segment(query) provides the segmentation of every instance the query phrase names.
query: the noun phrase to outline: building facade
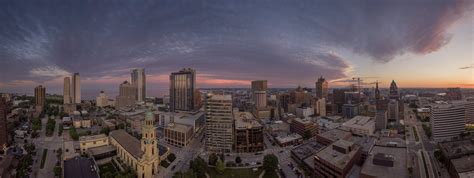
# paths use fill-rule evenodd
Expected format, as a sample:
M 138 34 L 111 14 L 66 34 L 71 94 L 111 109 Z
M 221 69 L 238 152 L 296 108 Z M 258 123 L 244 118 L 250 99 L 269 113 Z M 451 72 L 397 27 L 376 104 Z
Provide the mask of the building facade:
M 247 112 L 234 112 L 235 123 L 234 138 L 235 152 L 242 153 L 255 152 L 264 151 L 263 130 L 263 126 L 258 122 L 256 120 L 251 113 Z
M 465 131 L 465 118 L 466 114 L 465 109 L 463 105 L 447 104 L 438 104 L 431 106 L 431 110 L 430 123 L 432 131 L 432 136 L 433 140 L 439 142 L 444 141 L 448 141 L 460 136 L 461 133 Z
M 96 97 L 96 106 L 99 107 L 104 107 L 109 105 L 108 101 L 108 97 L 106 93 L 103 91 L 102 91 L 98 94 L 100 95 Z
M 102 146 L 106 146 L 109 145 L 109 138 L 104 134 L 98 134 L 100 135 L 83 136 L 79 137 L 79 141 L 80 145 L 81 154 L 85 154 L 88 149 Z
M 322 75 L 317 81 L 315 85 L 316 85 L 316 96 L 318 99 L 322 99 L 323 98 L 328 99 L 328 83 Z
M 8 142 L 7 123 L 7 108 L 5 99 L 2 97 L 0 97 L 0 150 L 4 150 L 2 149 L 7 146 Z
M 119 96 L 117 96 L 116 101 L 116 107 L 119 108 L 128 106 L 132 106 L 135 104 L 136 98 L 135 100 L 136 94 L 136 87 L 132 85 L 127 81 L 124 81 L 119 87 Z
M 317 177 L 339 178 L 343 178 L 347 176 L 355 163 L 360 159 L 360 147 L 352 142 L 341 139 L 330 145 L 316 154 L 314 157 L 314 175 Z
M 169 144 L 180 148 L 185 147 L 188 145 L 192 138 L 194 131 L 193 133 L 193 128 L 192 126 L 174 123 L 170 123 L 163 129 L 164 137 L 165 141 Z
M 172 73 L 170 76 L 170 110 L 173 112 L 177 110 L 184 111 L 191 111 L 195 109 L 194 102 L 194 96 L 196 84 L 196 71 L 190 68 L 186 68 L 176 72 Z
M 64 77 L 63 95 L 63 104 L 70 104 L 72 103 L 71 98 L 71 86 L 70 86 L 71 84 L 70 77 Z
M 399 90 L 398 89 L 397 85 L 393 79 L 390 85 L 389 92 L 389 99 L 399 100 L 400 98 Z
M 41 108 L 41 111 L 44 106 L 45 104 L 46 91 L 45 87 L 44 87 L 41 85 L 40 85 L 35 88 L 35 100 L 36 108 Z
M 142 126 L 142 137 L 140 141 L 123 130 L 115 130 L 110 133 L 110 144 L 117 148 L 117 157 L 124 163 L 131 168 L 137 173 L 137 177 L 142 178 L 151 178 L 157 176 L 159 172 L 159 166 L 160 162 L 155 131 L 153 114 L 150 112 L 148 112 L 145 117 L 145 121 Z
M 73 103 L 79 104 L 80 102 L 81 104 L 81 90 L 80 77 L 79 73 L 74 73 L 72 77 L 72 97 Z
M 318 134 L 318 126 L 316 122 L 314 122 L 307 118 L 303 119 L 299 118 L 296 118 L 291 122 L 290 127 L 290 132 L 299 134 L 300 135 L 303 137 L 312 137 Z
M 399 113 L 400 113 L 399 108 L 399 101 L 394 99 L 391 99 L 388 104 L 388 120 L 393 121 L 394 121 L 398 122 L 400 118 Z
M 252 96 L 255 107 L 257 110 L 263 108 L 267 107 L 267 81 L 265 80 L 256 80 L 258 81 L 253 81 L 251 82 L 252 92 Z
M 136 101 L 141 102 L 145 101 L 146 95 L 146 80 L 145 69 L 143 68 L 135 68 L 137 69 L 132 69 L 131 74 L 131 84 L 136 87 L 135 97 Z
M 205 108 L 206 112 L 206 147 L 208 151 L 221 153 L 224 152 L 231 152 L 233 144 L 233 128 L 234 122 L 232 104 L 232 95 L 224 95 L 208 94 L 206 97 L 206 104 Z

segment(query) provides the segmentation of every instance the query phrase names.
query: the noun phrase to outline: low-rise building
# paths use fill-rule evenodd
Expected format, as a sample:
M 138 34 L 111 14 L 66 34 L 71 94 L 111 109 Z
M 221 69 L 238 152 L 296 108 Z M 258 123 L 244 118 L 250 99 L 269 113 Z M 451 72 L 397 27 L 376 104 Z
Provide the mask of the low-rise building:
M 314 115 L 314 109 L 310 107 L 299 107 L 297 108 L 296 109 L 296 116 L 300 118 L 306 118 L 310 116 Z
M 368 136 L 373 135 L 373 134 L 375 130 L 375 122 L 373 118 L 365 116 L 357 116 L 342 124 L 342 128 L 345 130 L 352 132 L 352 134 L 363 136 Z
M 293 133 L 295 134 L 292 134 L 284 136 L 279 136 L 275 137 L 275 139 L 278 145 L 282 147 L 284 147 L 292 145 L 296 145 L 302 143 L 303 139 L 303 137 L 301 135 L 297 134 Z
M 108 137 L 104 134 L 98 134 L 100 135 L 83 136 L 79 137 L 80 149 L 82 154 L 85 154 L 88 149 L 97 147 L 109 145 L 109 141 Z
M 74 116 L 73 119 L 73 126 L 76 128 L 91 128 L 92 126 L 92 121 L 87 117 L 78 116 Z
M 154 113 L 157 117 L 158 122 L 157 123 L 158 127 L 162 127 L 162 128 L 166 127 L 169 123 L 173 122 L 174 123 L 188 125 L 192 126 L 193 129 L 195 133 L 204 128 L 205 120 L 205 116 L 204 112 L 188 112 L 184 111 L 170 112 L 161 112 L 159 111 Z
M 339 129 L 333 129 L 326 132 L 322 133 L 316 135 L 316 141 L 324 145 L 329 145 L 337 141 L 337 140 L 344 139 L 346 140 L 353 136 L 352 135 L 351 132 Z
M 258 152 L 264 150 L 263 131 L 263 126 L 255 119 L 251 113 L 247 112 L 240 112 L 234 111 L 235 127 L 234 132 L 234 141 L 235 151 L 240 153 L 251 152 Z
M 407 156 L 406 147 L 401 147 L 389 145 L 376 145 L 372 150 L 369 155 L 367 159 L 363 165 L 360 175 L 361 178 L 376 178 L 381 177 L 390 178 L 409 177 L 408 170 L 406 166 L 407 160 Z
M 174 123 L 170 123 L 165 127 L 163 132 L 165 141 L 169 144 L 178 147 L 185 147 L 188 145 L 192 138 L 194 132 L 193 131 L 193 127 L 187 125 Z
M 459 178 L 470 177 L 474 176 L 474 140 L 461 140 L 459 141 L 454 141 L 439 143 L 439 147 L 445 164 L 451 177 L 455 178 Z
M 317 177 L 330 177 L 341 178 L 346 177 L 354 165 L 358 160 L 360 156 L 359 146 L 352 142 L 341 139 L 330 145 L 316 154 L 314 157 L 314 175 Z
M 290 125 L 290 130 L 292 133 L 296 133 L 304 137 L 308 135 L 306 134 L 310 134 L 307 136 L 311 137 L 316 136 L 314 135 L 318 134 L 318 128 L 317 123 L 308 118 L 303 119 L 299 118 L 295 118 Z

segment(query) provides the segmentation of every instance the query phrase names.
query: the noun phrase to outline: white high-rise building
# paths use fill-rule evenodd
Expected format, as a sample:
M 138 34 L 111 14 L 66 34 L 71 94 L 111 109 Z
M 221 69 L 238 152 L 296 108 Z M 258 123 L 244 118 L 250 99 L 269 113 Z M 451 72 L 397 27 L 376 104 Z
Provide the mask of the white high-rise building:
M 103 91 L 101 91 L 99 95 L 99 96 L 96 97 L 96 106 L 99 107 L 104 107 L 109 105 L 108 101 L 108 97 L 106 93 Z
M 391 99 L 388 104 L 388 119 L 392 121 L 396 121 L 398 124 L 399 118 L 399 101 L 394 99 Z
M 145 101 L 146 93 L 146 82 L 145 69 L 143 68 L 135 68 L 137 69 L 132 69 L 131 74 L 131 84 L 135 86 L 137 91 L 135 95 L 136 101 L 140 102 Z
M 72 77 L 72 99 L 74 103 L 79 104 L 81 103 L 81 90 L 80 81 L 80 77 L 79 73 L 74 73 Z
M 430 112 L 431 116 L 430 119 L 430 123 L 432 131 L 432 136 L 434 141 L 448 141 L 456 137 L 459 137 L 461 133 L 465 131 L 465 122 L 466 114 L 464 105 L 458 104 L 437 104 L 431 106 Z
M 208 94 L 206 97 L 205 107 L 206 111 L 206 142 L 205 144 L 208 151 L 221 153 L 222 152 L 231 152 L 233 144 L 233 126 L 234 122 L 232 104 L 232 95 L 218 95 Z
M 72 103 L 71 98 L 71 89 L 70 84 L 71 86 L 70 77 L 65 77 L 64 80 L 63 97 L 63 103 L 66 104 L 70 104 Z

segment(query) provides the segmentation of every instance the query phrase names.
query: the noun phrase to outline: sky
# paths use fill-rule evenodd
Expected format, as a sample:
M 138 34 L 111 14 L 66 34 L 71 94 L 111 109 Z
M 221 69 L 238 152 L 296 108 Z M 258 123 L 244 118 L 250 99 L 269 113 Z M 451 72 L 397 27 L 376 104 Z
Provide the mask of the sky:
M 394 79 L 400 88 L 423 87 L 435 88 L 452 87 L 474 88 L 474 1 L 466 0 L 297 0 L 241 0 L 237 1 L 201 0 L 144 0 L 140 1 L 118 0 L 46 0 L 40 1 L 6 0 L 0 2 L 0 92 L 33 93 L 33 88 L 40 84 L 46 86 L 48 93 L 62 93 L 63 78 L 75 72 L 80 72 L 82 89 L 85 95 L 96 96 L 102 90 L 112 94 L 117 93 L 119 84 L 130 77 L 130 70 L 137 67 L 145 68 L 147 76 L 147 96 L 159 96 L 167 93 L 170 73 L 189 67 L 197 69 L 197 87 L 250 87 L 250 80 L 268 79 L 269 87 L 294 87 L 299 86 L 313 87 L 317 77 L 323 76 L 330 81 L 330 87 L 345 87 L 353 77 L 360 77 L 368 86 L 375 81 L 380 81 L 382 87 L 387 87 Z

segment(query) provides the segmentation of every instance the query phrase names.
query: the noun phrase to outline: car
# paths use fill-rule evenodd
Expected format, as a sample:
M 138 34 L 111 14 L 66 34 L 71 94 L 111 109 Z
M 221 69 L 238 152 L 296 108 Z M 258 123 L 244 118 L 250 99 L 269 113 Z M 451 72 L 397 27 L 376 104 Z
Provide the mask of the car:
M 177 165 L 172 166 L 171 170 L 173 170 L 177 167 L 176 166 Z
M 279 153 L 283 153 L 284 151 L 285 150 L 281 150 L 280 152 L 279 150 Z

